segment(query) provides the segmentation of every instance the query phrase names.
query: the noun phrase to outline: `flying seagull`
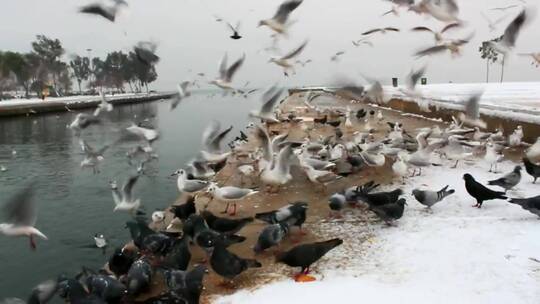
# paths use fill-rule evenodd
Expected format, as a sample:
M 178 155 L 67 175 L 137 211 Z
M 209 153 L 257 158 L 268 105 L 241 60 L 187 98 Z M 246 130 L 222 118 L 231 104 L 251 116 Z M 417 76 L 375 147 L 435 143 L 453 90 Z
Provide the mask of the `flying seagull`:
M 36 210 L 33 198 L 35 187 L 35 183 L 31 183 L 18 192 L 8 200 L 3 209 L 7 219 L 6 223 L 0 223 L 0 233 L 7 236 L 16 237 L 25 236 L 29 238 L 31 249 L 35 250 L 36 248 L 35 236 L 38 236 L 43 239 L 47 240 L 47 237 L 40 231 L 34 227 L 37 219 Z
M 507 27 L 504 33 L 500 42 L 489 42 L 490 44 L 496 51 L 505 55 L 511 51 L 515 46 L 518 37 L 521 30 L 527 19 L 527 13 L 525 8 Z
M 477 92 L 472 95 L 465 103 L 465 113 L 460 113 L 459 118 L 464 123 L 481 128 L 486 128 L 486 123 L 480 119 L 480 110 L 479 112 L 480 105 L 479 105 L 483 92 Z
M 448 51 L 454 56 L 460 55 L 461 50 L 460 48 L 471 40 L 473 35 L 470 35 L 469 37 L 462 39 L 452 40 L 439 45 L 434 46 L 426 48 L 416 52 L 415 55 L 418 58 L 430 55 L 439 54 Z
M 222 89 L 227 90 L 233 90 L 232 83 L 233 76 L 242 65 L 245 59 L 245 54 L 235 62 L 229 67 L 227 65 L 227 61 L 228 57 L 226 52 L 219 65 L 219 77 L 211 81 L 210 83 L 215 85 Z
M 444 27 L 439 31 L 436 31 L 429 28 L 425 26 L 418 26 L 411 29 L 412 31 L 419 32 L 429 32 L 433 34 L 436 42 L 439 42 L 443 40 L 443 38 L 442 34 L 451 29 L 461 27 L 460 23 L 455 22 L 449 24 Z
M 99 3 L 93 3 L 80 7 L 79 12 L 81 13 L 97 15 L 102 17 L 114 23 L 117 14 L 121 6 L 127 6 L 127 3 L 124 1 L 115 1 L 115 5 L 106 5 Z
M 110 182 L 113 198 L 115 205 L 114 211 L 123 211 L 136 212 L 140 205 L 140 199 L 134 199 L 132 192 L 133 187 L 137 181 L 139 176 L 135 175 L 130 177 L 123 187 L 121 191 L 119 190 L 115 181 Z
M 183 81 L 177 85 L 177 93 L 174 94 L 171 99 L 171 111 L 175 109 L 184 98 L 191 96 L 191 92 L 188 91 L 188 87 L 191 83 L 188 81 Z
M 361 34 L 365 36 L 368 35 L 370 35 L 376 33 L 386 34 L 386 33 L 391 31 L 394 32 L 399 32 L 400 30 L 396 28 L 392 27 L 387 27 L 383 28 L 378 28 L 369 30 Z
M 280 66 L 284 69 L 284 73 L 287 77 L 288 74 L 287 70 L 292 69 L 294 73 L 294 67 L 292 63 L 289 60 L 297 56 L 302 52 L 306 45 L 307 45 L 308 41 L 306 40 L 305 42 L 295 49 L 291 51 L 287 54 L 279 58 L 271 58 L 270 57 L 269 62 L 275 63 L 276 65 Z
M 259 27 L 262 26 L 267 26 L 274 31 L 279 34 L 284 34 L 287 29 L 287 23 L 290 13 L 296 9 L 304 0 L 287 0 L 281 4 L 273 17 L 270 19 L 261 20 L 259 23 Z

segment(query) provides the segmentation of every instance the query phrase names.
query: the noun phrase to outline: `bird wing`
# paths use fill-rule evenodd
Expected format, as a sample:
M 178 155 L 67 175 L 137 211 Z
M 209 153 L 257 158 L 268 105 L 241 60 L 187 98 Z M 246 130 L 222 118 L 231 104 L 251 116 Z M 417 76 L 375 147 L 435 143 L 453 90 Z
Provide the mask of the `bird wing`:
M 306 40 L 304 43 L 297 48 L 287 54 L 280 59 L 282 59 L 284 60 L 292 58 L 300 54 L 306 45 L 307 45 L 308 41 Z
M 226 52 L 220 61 L 219 66 L 219 74 L 221 78 L 225 78 L 227 73 L 227 66 L 228 56 Z
M 433 33 L 434 31 L 429 28 L 425 26 L 418 26 L 413 28 L 412 27 L 411 31 L 424 32 L 429 32 Z
M 277 90 L 270 98 L 266 100 L 261 108 L 261 114 L 270 114 L 272 113 L 275 106 L 280 97 L 281 93 L 282 95 L 283 90 L 279 89 L 281 90 Z
M 285 24 L 288 18 L 289 14 L 299 6 L 303 1 L 304 0 L 289 0 L 284 2 L 279 6 L 279 7 L 272 19 L 282 24 Z
M 219 122 L 215 120 L 213 120 L 206 128 L 202 136 L 202 143 L 205 148 L 206 149 L 211 150 L 212 140 L 216 137 L 218 136 L 221 126 Z
M 415 56 L 420 57 L 440 53 L 445 51 L 449 48 L 445 45 L 439 45 L 431 47 L 419 51 L 415 53 Z
M 94 150 L 84 139 L 80 139 L 79 143 L 83 152 L 87 155 L 93 155 L 95 154 Z
M 479 110 L 479 103 L 481 98 L 483 94 L 483 92 L 478 92 L 480 93 L 476 93 L 467 100 L 465 104 L 465 112 L 466 116 L 472 119 L 478 119 L 480 115 Z
M 3 208 L 7 218 L 10 222 L 17 226 L 33 226 L 36 221 L 36 214 L 35 205 L 32 199 L 34 194 L 35 182 L 31 182 L 22 189 L 13 195 L 7 202 Z
M 454 28 L 461 27 L 461 23 L 455 22 L 453 23 L 451 23 L 445 26 L 441 31 L 441 33 L 443 33 L 449 30 Z
M 113 9 L 108 9 L 99 4 L 89 4 L 91 5 L 84 6 L 79 9 L 79 13 L 93 14 L 101 16 L 112 22 L 116 21 L 115 20 L 115 10 Z
M 368 35 L 381 31 L 381 29 L 371 29 L 373 30 L 369 30 L 361 34 L 363 35 L 366 36 L 364 35 Z
M 293 153 L 291 145 L 286 145 L 285 147 L 280 150 L 277 160 L 276 167 L 278 170 L 280 174 L 288 174 L 290 169 L 290 157 L 291 157 Z
M 411 70 L 411 71 L 407 77 L 407 84 L 410 90 L 414 89 L 420 78 L 424 75 L 426 70 L 426 66 L 423 67 L 417 70 Z
M 245 59 L 245 54 L 242 54 L 244 55 L 240 58 L 230 66 L 227 70 L 225 75 L 225 79 L 230 82 L 232 79 L 237 70 L 240 68 L 243 63 Z
M 233 126 L 230 126 L 230 127 L 226 129 L 213 138 L 209 144 L 210 150 L 209 152 L 217 152 L 221 150 L 221 142 L 230 131 L 232 130 Z
M 125 201 L 131 202 L 133 198 L 132 194 L 132 190 L 139 177 L 139 175 L 134 175 L 133 177 L 132 175 L 124 185 L 122 190 L 123 194 L 123 197 Z
M 512 48 L 515 44 L 520 31 L 525 22 L 527 18 L 526 10 L 523 10 L 507 27 L 503 35 L 503 43 L 507 46 Z
M 387 27 L 383 29 L 386 31 L 390 31 L 397 32 L 401 31 L 397 28 L 391 27 Z
M 258 139 L 260 142 L 261 147 L 263 150 L 263 158 L 268 161 L 271 161 L 272 157 L 272 150 L 270 141 L 269 137 L 267 133 L 261 126 L 257 126 L 256 129 L 255 135 Z

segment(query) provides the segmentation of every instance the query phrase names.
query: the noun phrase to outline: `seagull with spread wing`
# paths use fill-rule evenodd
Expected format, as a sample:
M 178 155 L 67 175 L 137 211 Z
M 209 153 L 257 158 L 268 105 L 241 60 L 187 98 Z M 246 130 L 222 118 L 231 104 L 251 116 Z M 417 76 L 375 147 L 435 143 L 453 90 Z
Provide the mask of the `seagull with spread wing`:
M 275 57 L 269 59 L 269 62 L 274 63 L 279 66 L 283 68 L 284 72 L 285 75 L 288 76 L 288 69 L 292 69 L 294 74 L 294 65 L 289 60 L 297 56 L 302 52 L 306 45 L 307 45 L 308 41 L 306 40 L 305 42 L 298 47 L 287 54 L 279 58 L 275 58 Z
M 232 83 L 233 76 L 242 65 L 245 59 L 245 54 L 235 62 L 228 68 L 227 63 L 228 57 L 226 52 L 220 63 L 219 68 L 219 77 L 211 81 L 210 84 L 213 84 L 224 90 L 233 90 Z
M 287 22 L 289 18 L 290 13 L 296 9 L 304 0 L 287 0 L 281 4 L 273 17 L 269 19 L 262 20 L 259 22 L 259 26 L 266 26 L 274 31 L 279 34 L 285 34 L 288 26 Z
M 446 31 L 460 27 L 462 27 L 460 23 L 455 22 L 449 24 L 444 27 L 439 31 L 436 31 L 429 28 L 425 26 L 418 26 L 411 29 L 411 31 L 418 32 L 429 32 L 433 34 L 436 42 L 441 42 L 443 39 L 443 35 Z
M 378 28 L 369 30 L 361 34 L 365 36 L 377 33 L 385 34 L 388 32 L 399 32 L 400 30 L 396 28 L 392 27 L 387 27 L 383 28 Z
M 126 211 L 134 213 L 139 209 L 140 205 L 140 199 L 135 199 L 133 196 L 133 188 L 138 179 L 139 175 L 135 175 L 131 177 L 127 181 L 120 192 L 115 181 L 110 182 L 112 193 L 113 199 L 115 204 L 114 211 Z
M 10 198 L 3 208 L 8 222 L 0 223 L 0 234 L 12 237 L 18 237 L 25 236 L 29 238 L 31 249 L 35 250 L 36 248 L 35 235 L 45 240 L 49 239 L 40 231 L 34 227 L 37 219 L 36 209 L 33 198 L 35 187 L 35 183 L 31 183 L 25 187 Z

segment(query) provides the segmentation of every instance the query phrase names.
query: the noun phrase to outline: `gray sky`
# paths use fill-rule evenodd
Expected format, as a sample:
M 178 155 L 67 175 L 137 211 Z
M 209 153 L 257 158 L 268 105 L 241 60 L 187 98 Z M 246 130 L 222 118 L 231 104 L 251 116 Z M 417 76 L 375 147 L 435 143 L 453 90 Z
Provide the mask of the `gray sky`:
M 329 84 L 338 74 L 358 77 L 359 72 L 378 78 L 387 83 L 391 77 L 404 77 L 413 66 L 420 66 L 425 62 L 429 63 L 427 76 L 430 82 L 482 82 L 485 78 L 485 61 L 480 60 L 478 50 L 481 41 L 499 36 L 520 9 L 513 9 L 503 12 L 488 10 L 494 7 L 520 3 L 516 0 L 458 0 L 461 10 L 460 17 L 468 22 L 467 28 L 449 33 L 451 37 L 462 38 L 475 31 L 475 38 L 464 50 L 463 56 L 452 60 L 449 54 L 416 61 L 411 55 L 415 50 L 435 43 L 432 35 L 425 33 L 410 33 L 409 28 L 419 25 L 441 28 L 442 24 L 438 21 L 401 10 L 400 17 L 391 16 L 379 17 L 392 6 L 381 0 L 306 0 L 291 16 L 296 21 L 288 38 L 279 43 L 284 52 L 301 44 L 306 38 L 310 41 L 300 59 L 312 59 L 313 63 L 303 68 L 299 66 L 297 75 L 286 79 L 278 66 L 267 63 L 269 55 L 260 50 L 271 44 L 270 31 L 266 28 L 257 28 L 258 20 L 271 17 L 282 0 L 128 0 L 130 7 L 121 13 L 115 24 L 101 18 L 77 13 L 78 7 L 90 1 L 60 0 L 7 0 L 0 11 L 0 34 L 3 50 L 29 51 L 31 42 L 38 33 L 61 39 L 68 54 L 87 55 L 86 48 L 92 48 L 94 56 L 121 49 L 127 51 L 139 40 L 151 40 L 158 43 L 158 55 L 162 58 L 157 67 L 159 78 L 151 87 L 162 90 L 171 90 L 177 82 L 193 78 L 196 73 L 203 72 L 213 78 L 217 73 L 217 65 L 226 50 L 229 55 L 229 63 L 246 52 L 247 60 L 233 81 L 239 87 L 249 80 L 255 87 L 278 82 L 289 85 Z M 505 81 L 540 81 L 540 68 L 531 67 L 531 59 L 513 55 L 509 60 L 506 70 Z M 540 28 L 540 18 L 535 18 L 520 34 L 515 52 L 540 52 L 540 40 L 536 29 Z M 361 33 L 372 27 L 394 26 L 406 31 L 373 36 L 374 49 L 365 45 L 355 49 L 350 41 L 361 38 Z M 229 39 L 230 33 L 223 23 L 216 22 L 212 15 L 218 15 L 234 24 L 240 19 L 243 39 L 236 41 Z M 509 17 L 499 25 L 499 30 L 490 33 L 481 11 L 493 19 L 509 13 Z M 331 55 L 340 50 L 347 51 L 338 64 L 330 61 Z M 491 81 L 499 80 L 499 66 L 492 68 Z

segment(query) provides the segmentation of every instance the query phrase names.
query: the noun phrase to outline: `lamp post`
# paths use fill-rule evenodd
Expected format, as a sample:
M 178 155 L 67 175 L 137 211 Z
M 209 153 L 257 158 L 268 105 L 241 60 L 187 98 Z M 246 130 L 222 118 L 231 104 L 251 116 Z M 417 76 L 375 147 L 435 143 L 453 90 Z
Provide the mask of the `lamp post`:
M 89 79 L 91 85 L 92 83 L 92 75 L 94 74 L 94 70 L 92 56 L 92 50 L 91 48 L 87 48 L 86 50 L 88 54 L 89 62 L 91 73 Z

